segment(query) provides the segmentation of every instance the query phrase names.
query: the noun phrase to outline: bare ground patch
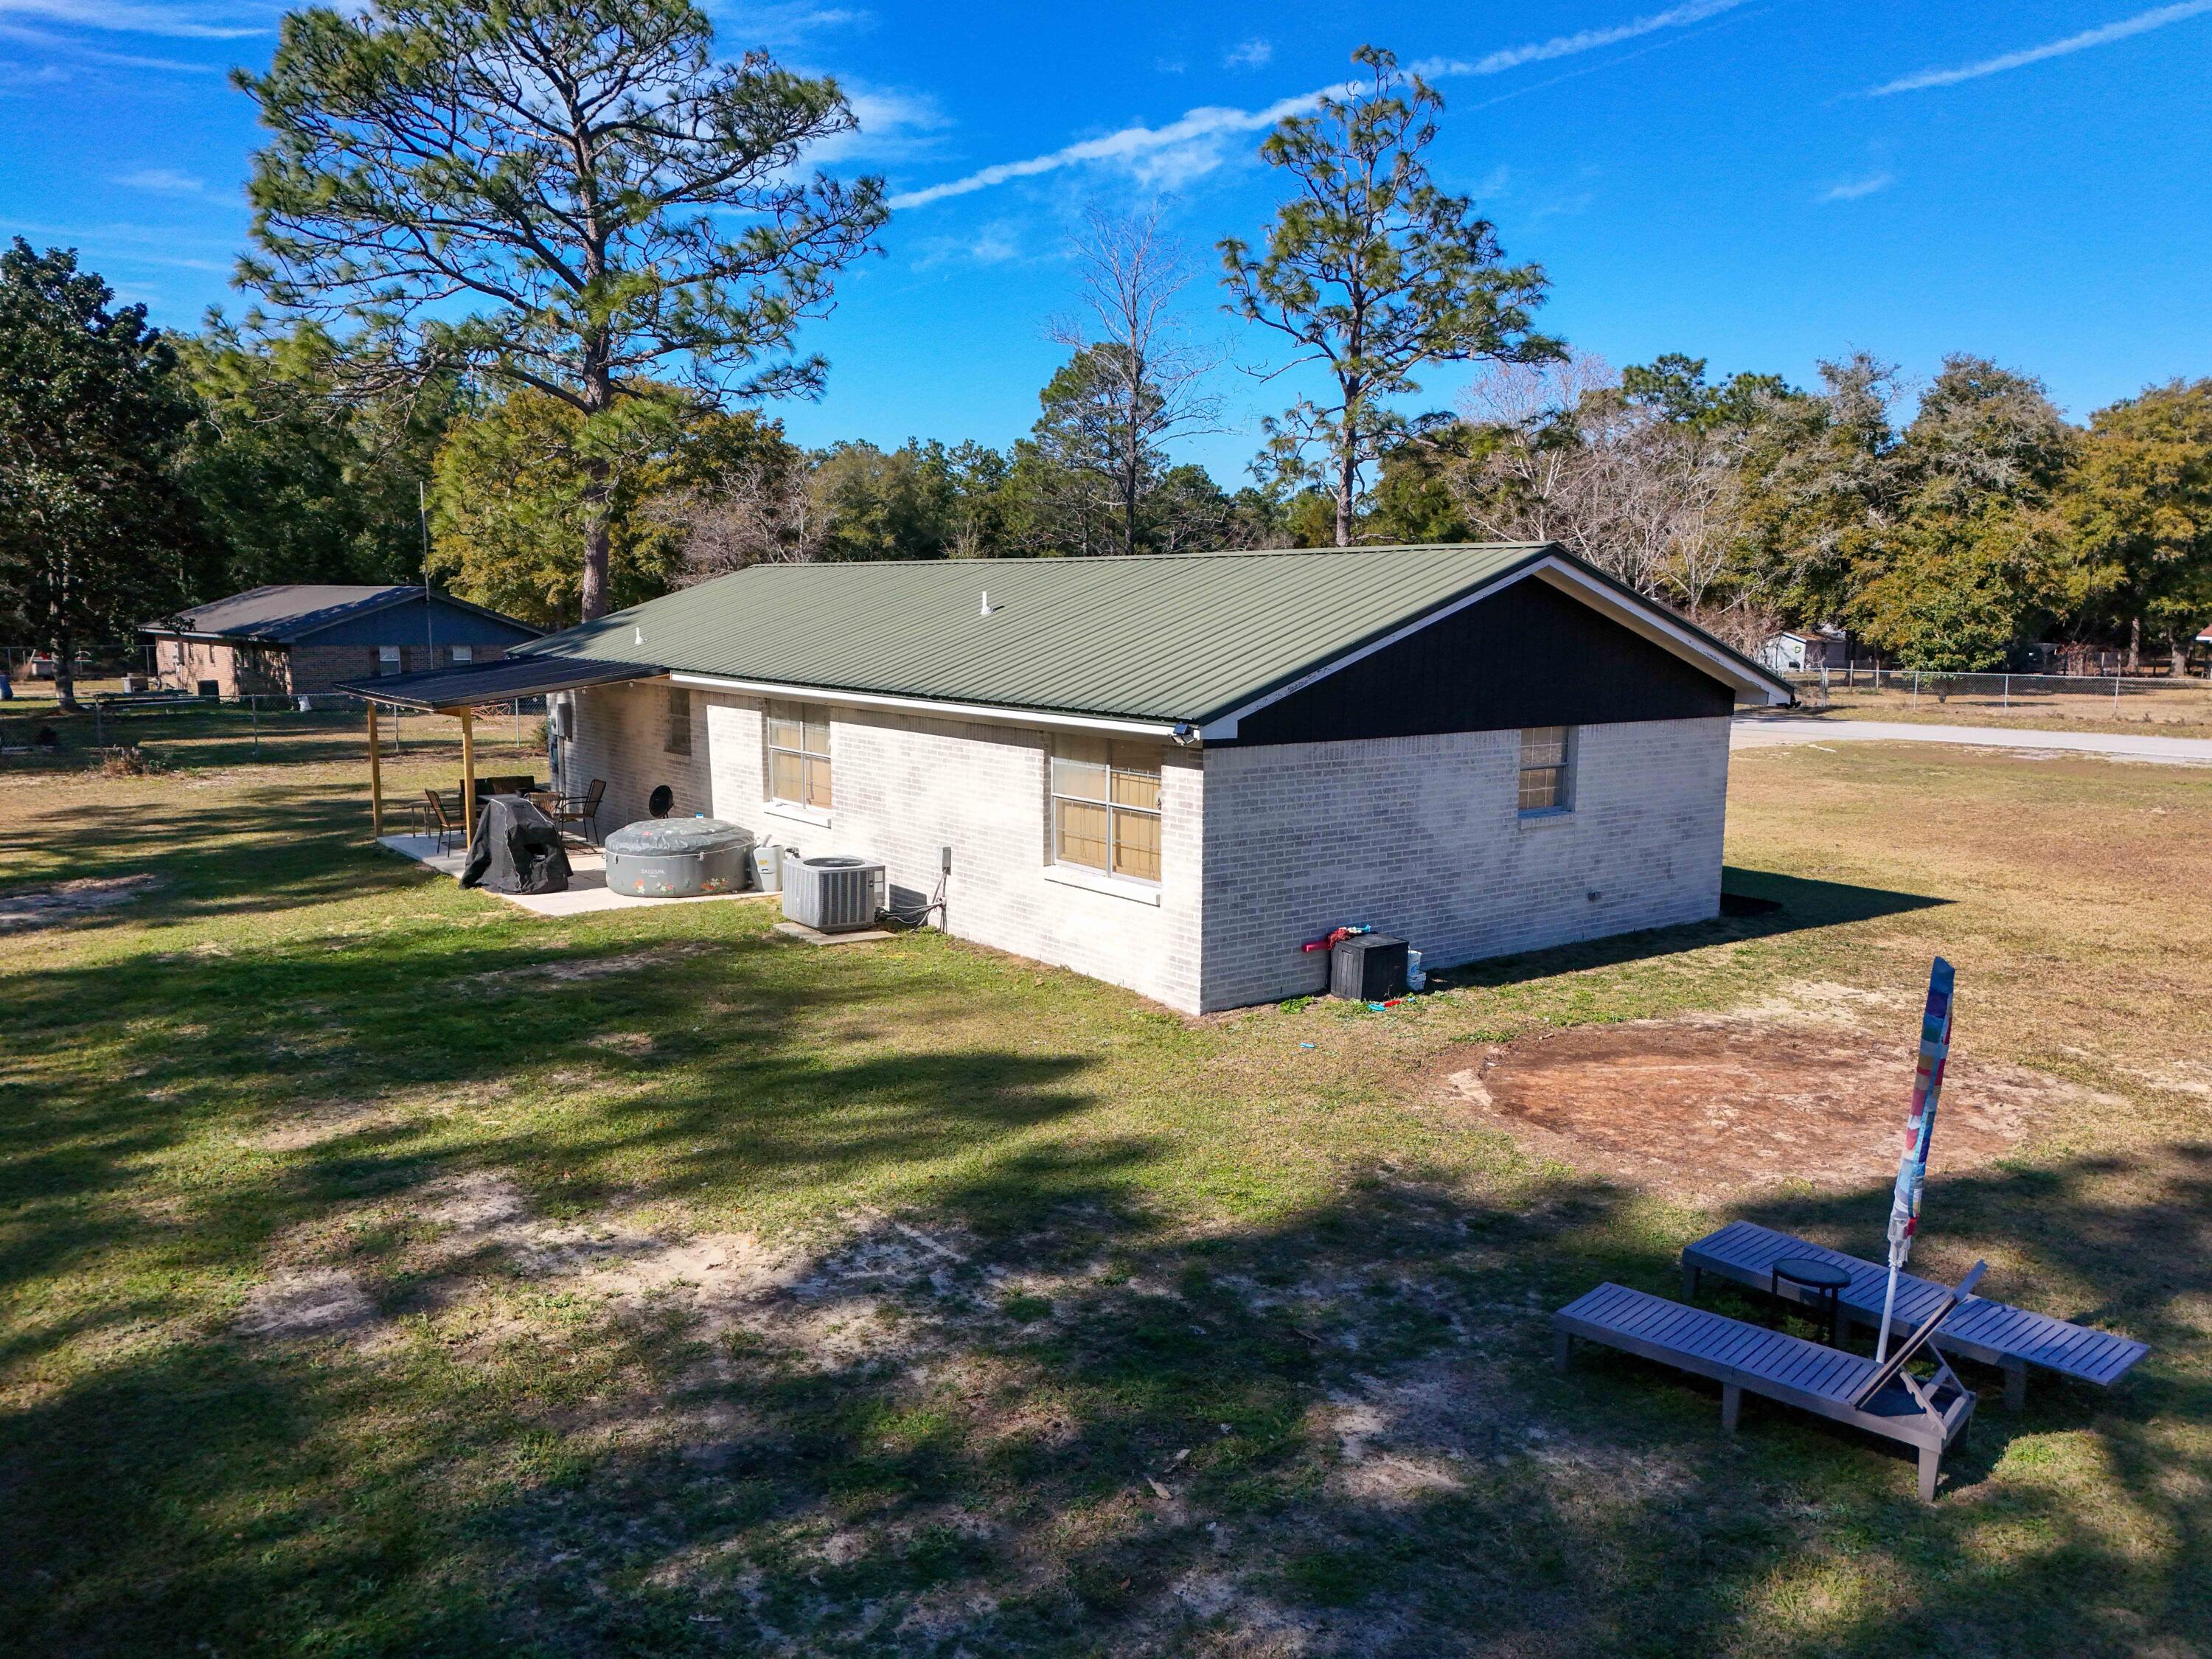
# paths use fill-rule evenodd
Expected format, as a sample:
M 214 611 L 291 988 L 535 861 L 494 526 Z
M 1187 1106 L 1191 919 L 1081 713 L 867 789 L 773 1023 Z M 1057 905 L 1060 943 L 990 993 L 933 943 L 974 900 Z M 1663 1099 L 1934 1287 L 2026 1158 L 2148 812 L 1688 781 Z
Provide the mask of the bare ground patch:
M 711 947 L 699 944 L 685 944 L 606 956 L 562 957 L 466 975 L 452 981 L 455 986 L 477 985 L 492 988 L 549 983 L 561 984 L 583 982 L 643 971 L 695 956 Z
M 1826 1008 L 1575 1028 L 1522 1038 L 1438 1068 L 1436 1092 L 1449 1104 L 1511 1133 L 1528 1151 L 1693 1201 L 1788 1181 L 1844 1188 L 1892 1175 L 1915 1060 L 1911 1022 L 1890 1020 L 1871 1031 L 1831 1000 Z M 1944 1167 L 1975 1166 L 1999 1158 L 2058 1109 L 2091 1098 L 2078 1086 L 2035 1071 L 1972 1059 L 1956 1055 L 1946 1080 L 1937 1155 Z
M 380 1316 L 374 1302 L 355 1274 L 340 1268 L 322 1267 L 280 1271 L 251 1291 L 234 1327 L 240 1334 L 271 1339 L 325 1337 L 357 1332 L 375 1323 Z
M 149 873 L 122 877 L 81 878 L 0 896 L 0 934 L 39 929 L 56 926 L 88 914 L 125 904 L 144 896 L 167 884 L 161 876 Z

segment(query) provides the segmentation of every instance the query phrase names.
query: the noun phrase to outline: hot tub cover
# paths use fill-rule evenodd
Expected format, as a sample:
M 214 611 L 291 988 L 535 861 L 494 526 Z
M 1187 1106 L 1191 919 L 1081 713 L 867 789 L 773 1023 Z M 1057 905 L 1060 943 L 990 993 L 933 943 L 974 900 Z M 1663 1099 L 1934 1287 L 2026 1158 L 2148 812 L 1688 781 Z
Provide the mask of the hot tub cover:
M 609 854 L 643 856 L 659 856 L 708 852 L 751 845 L 755 839 L 752 830 L 709 817 L 638 821 L 614 831 L 604 839 L 604 850 Z

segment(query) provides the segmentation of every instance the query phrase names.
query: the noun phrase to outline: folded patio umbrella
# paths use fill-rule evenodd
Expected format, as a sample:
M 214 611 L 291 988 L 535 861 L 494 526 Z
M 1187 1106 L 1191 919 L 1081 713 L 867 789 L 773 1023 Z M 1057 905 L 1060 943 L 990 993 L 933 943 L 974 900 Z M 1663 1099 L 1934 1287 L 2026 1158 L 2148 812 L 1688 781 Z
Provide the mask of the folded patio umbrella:
M 1876 1363 L 1885 1359 L 1899 1278 L 1917 1234 L 1929 1147 L 1950 1041 L 1954 1001 L 1954 969 L 1940 956 L 1934 961 L 1924 1011 L 1905 1146 L 1894 1186 L 1888 1228 L 1888 1279 L 1877 1340 Z

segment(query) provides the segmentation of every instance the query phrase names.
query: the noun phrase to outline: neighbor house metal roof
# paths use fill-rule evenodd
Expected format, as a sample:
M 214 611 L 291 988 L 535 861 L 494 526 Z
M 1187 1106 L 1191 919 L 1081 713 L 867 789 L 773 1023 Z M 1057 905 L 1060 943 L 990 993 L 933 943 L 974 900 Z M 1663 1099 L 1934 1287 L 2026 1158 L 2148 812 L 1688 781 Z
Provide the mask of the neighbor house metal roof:
M 141 631 L 289 643 L 344 621 L 423 597 L 424 589 L 418 585 L 283 584 L 262 586 L 188 609 L 165 618 L 141 624 Z M 523 630 L 536 631 L 532 626 L 442 592 L 433 595 L 439 603 L 492 617 Z
M 675 672 L 944 702 L 1194 724 L 1224 715 L 1392 634 L 1471 592 L 1564 553 L 1545 544 L 1492 544 L 1054 559 L 805 563 L 758 565 L 521 647 L 526 653 L 659 663 Z M 1768 672 L 1726 651 L 1754 679 L 1771 682 Z

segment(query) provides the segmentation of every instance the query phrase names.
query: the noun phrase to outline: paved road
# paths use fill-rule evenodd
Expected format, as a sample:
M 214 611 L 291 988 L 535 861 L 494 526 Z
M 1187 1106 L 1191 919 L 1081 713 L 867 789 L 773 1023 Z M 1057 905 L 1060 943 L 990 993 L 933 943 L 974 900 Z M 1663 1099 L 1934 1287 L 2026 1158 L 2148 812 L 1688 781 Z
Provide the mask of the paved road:
M 1856 720 L 1831 721 L 1787 715 L 1748 715 L 1737 718 L 1731 730 L 1731 748 L 1739 749 L 1812 743 L 1830 744 L 1850 741 L 1904 741 L 2017 749 L 2046 755 L 2068 752 L 2096 754 L 2125 761 L 2185 765 L 2212 765 L 2212 739 L 2024 730 L 2011 728 Z

